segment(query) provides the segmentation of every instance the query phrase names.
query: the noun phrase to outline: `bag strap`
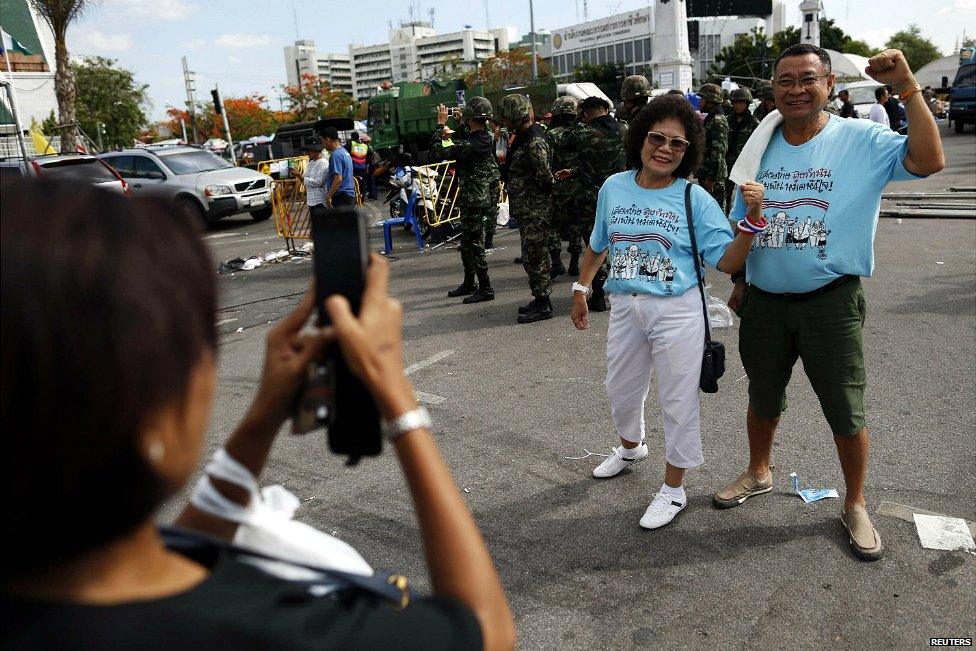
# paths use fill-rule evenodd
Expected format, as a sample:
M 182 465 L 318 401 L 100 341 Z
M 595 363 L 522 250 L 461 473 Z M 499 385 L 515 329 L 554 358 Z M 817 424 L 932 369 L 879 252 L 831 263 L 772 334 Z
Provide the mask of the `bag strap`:
M 250 549 L 241 547 L 225 541 L 199 532 L 172 526 L 160 526 L 159 531 L 167 548 L 183 555 L 192 557 L 196 554 L 207 553 L 216 550 L 231 554 L 236 557 L 245 557 L 286 564 L 320 573 L 327 579 L 355 588 L 392 603 L 395 608 L 401 609 L 409 603 L 410 595 L 407 580 L 404 576 L 383 570 L 376 570 L 373 575 L 361 575 L 328 568 L 324 568 L 280 558 Z M 291 580 L 292 584 L 309 586 L 322 584 L 322 580 Z
M 706 344 L 711 342 L 710 329 L 709 321 L 704 290 L 704 281 L 702 275 L 700 266 L 703 262 L 700 256 L 697 245 L 694 225 L 692 215 L 691 198 L 692 184 L 686 181 L 685 191 L 684 195 L 685 209 L 693 255 L 693 260 L 700 293 L 702 300 L 703 313 L 705 329 L 705 340 Z

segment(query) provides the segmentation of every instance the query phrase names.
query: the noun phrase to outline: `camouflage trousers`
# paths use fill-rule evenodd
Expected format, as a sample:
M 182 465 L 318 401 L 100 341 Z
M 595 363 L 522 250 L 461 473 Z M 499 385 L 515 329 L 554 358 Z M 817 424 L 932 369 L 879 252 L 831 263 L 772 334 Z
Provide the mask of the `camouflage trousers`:
M 596 212 L 596 196 L 591 199 L 584 199 L 577 202 L 580 217 L 576 220 L 577 226 L 576 238 L 578 242 L 579 251 L 589 245 L 589 240 L 595 224 Z M 594 285 L 598 287 L 602 287 L 608 276 L 609 268 L 609 262 L 606 257 L 594 277 Z M 572 239 L 569 246 L 574 247 Z M 573 252 L 572 247 L 569 251 Z
M 549 248 L 550 252 L 557 254 L 561 252 L 561 241 L 568 241 L 567 250 L 572 254 L 574 250 L 578 253 L 581 249 L 579 242 L 579 226 L 580 212 L 577 206 L 579 200 L 574 196 L 567 197 L 553 197 L 552 204 L 550 242 Z
M 550 263 L 549 245 L 550 241 L 550 206 L 548 197 L 524 203 L 510 198 L 512 217 L 516 218 L 519 228 L 522 253 L 522 264 L 528 276 L 530 289 L 534 297 L 539 298 L 549 297 L 551 290 Z
M 729 206 L 727 203 L 726 192 L 726 186 L 731 184 L 728 180 L 724 179 L 714 181 L 711 193 L 711 195 L 726 214 L 728 214 Z
M 496 230 L 497 224 L 498 207 L 496 203 L 493 207 L 476 210 L 483 211 L 483 220 L 484 236 L 486 239 L 493 238 Z
M 475 273 L 479 270 L 487 270 L 487 264 L 485 252 L 485 235 L 486 225 L 489 217 L 494 218 L 493 208 L 469 207 L 461 209 L 461 231 L 459 248 L 465 273 Z

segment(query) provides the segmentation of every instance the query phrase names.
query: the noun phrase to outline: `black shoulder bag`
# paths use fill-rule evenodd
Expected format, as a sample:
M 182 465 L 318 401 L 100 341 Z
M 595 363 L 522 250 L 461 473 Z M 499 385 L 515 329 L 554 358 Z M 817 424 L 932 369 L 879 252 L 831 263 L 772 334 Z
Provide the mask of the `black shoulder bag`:
M 723 343 L 711 340 L 710 327 L 704 290 L 704 282 L 700 266 L 703 262 L 698 250 L 692 215 L 691 200 L 692 183 L 687 183 L 684 196 L 686 215 L 699 290 L 701 296 L 705 330 L 705 338 L 700 379 L 700 389 L 707 393 L 716 393 L 718 389 L 718 381 L 725 373 L 725 348 Z

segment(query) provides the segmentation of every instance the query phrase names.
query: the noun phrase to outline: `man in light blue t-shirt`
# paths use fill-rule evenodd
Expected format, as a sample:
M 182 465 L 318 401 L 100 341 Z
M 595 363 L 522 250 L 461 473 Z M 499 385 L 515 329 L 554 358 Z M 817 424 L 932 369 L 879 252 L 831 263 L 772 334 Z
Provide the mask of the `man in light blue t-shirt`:
M 866 512 L 864 493 L 869 439 L 864 416 L 865 373 L 863 351 L 864 297 L 859 277 L 872 275 L 874 265 L 873 244 L 883 187 L 891 181 L 906 180 L 939 172 L 944 165 L 940 135 L 902 52 L 890 49 L 872 58 L 866 72 L 879 82 L 896 87 L 905 105 L 910 128 L 907 138 L 868 120 L 846 120 L 823 112 L 834 81 L 827 52 L 812 45 L 797 45 L 785 50 L 775 64 L 774 95 L 783 123 L 769 140 L 755 179 L 766 187 L 762 210 L 769 225 L 754 240 L 745 279 L 738 277 L 729 305 L 741 314 L 740 355 L 749 380 L 748 434 L 751 458 L 746 472 L 712 497 L 716 508 L 733 508 L 753 496 L 771 491 L 770 455 L 775 430 L 786 404 L 785 390 L 798 357 L 816 393 L 835 440 L 847 488 L 842 518 L 853 553 L 863 560 L 875 560 L 883 555 L 882 543 Z M 737 220 L 745 216 L 742 193 L 737 191 L 731 217 Z
M 353 180 L 353 169 L 351 156 L 341 145 L 337 130 L 333 127 L 325 127 L 320 132 L 322 144 L 330 152 L 328 173 L 325 186 L 326 194 L 326 207 L 331 208 L 355 205 L 356 195 L 355 186 Z

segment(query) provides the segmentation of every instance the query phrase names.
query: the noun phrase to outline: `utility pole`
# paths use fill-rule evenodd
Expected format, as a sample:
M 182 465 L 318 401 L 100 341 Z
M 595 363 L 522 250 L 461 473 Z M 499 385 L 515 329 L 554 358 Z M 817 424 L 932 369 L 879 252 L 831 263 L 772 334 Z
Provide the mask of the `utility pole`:
M 102 138 L 102 133 L 104 128 L 102 122 L 96 122 L 96 131 L 98 138 L 98 144 L 99 152 L 105 152 Z
M 186 144 L 188 143 L 185 121 L 181 116 L 180 119 L 180 124 L 182 132 L 183 139 L 183 143 Z
M 537 60 L 537 50 L 534 23 L 534 13 L 533 0 L 529 0 L 531 40 L 531 54 L 532 60 L 531 64 L 532 76 L 532 82 L 534 86 L 537 82 L 538 71 Z
M 219 85 L 215 84 L 215 88 L 211 91 L 216 112 L 222 116 L 225 131 L 231 156 L 231 160 L 236 166 L 236 156 L 234 152 L 233 142 L 227 117 L 226 112 L 223 108 L 219 89 Z
M 183 72 L 187 95 L 187 102 L 189 109 L 191 120 L 191 125 L 193 144 L 198 145 L 196 116 L 195 111 L 195 99 L 194 95 L 195 89 L 194 73 L 189 70 L 186 56 L 182 56 L 182 62 Z

